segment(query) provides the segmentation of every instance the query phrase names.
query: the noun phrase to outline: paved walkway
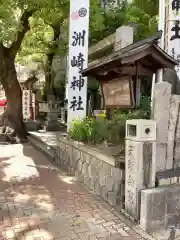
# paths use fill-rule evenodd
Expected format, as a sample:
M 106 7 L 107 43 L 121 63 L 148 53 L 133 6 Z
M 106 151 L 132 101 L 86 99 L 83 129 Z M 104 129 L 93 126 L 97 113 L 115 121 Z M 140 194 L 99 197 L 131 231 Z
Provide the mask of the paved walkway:
M 107 239 L 112 240 L 116 239 L 123 240 L 129 240 L 144 239 L 137 233 L 131 229 L 109 210 L 104 205 L 102 201 L 95 198 L 77 183 L 75 178 L 61 171 L 53 166 L 42 153 L 36 150 L 28 144 L 24 146 L 20 145 L 12 145 L 0 146 L 0 240 L 5 239 L 28 240 L 48 240 L 52 239 L 71 240 L 102 240 Z

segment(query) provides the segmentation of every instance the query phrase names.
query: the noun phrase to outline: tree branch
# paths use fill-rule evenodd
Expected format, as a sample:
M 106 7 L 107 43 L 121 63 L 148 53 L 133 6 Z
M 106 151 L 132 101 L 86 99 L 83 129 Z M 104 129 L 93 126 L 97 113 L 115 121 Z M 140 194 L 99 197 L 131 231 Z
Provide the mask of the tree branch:
M 0 56 L 2 56 L 6 57 L 8 55 L 6 55 L 8 48 L 4 46 L 2 42 L 0 42 Z
M 4 54 L 3 55 L 4 49 L 4 47 L 2 43 L 0 41 L 0 54 L 1 58 Z
M 29 25 L 29 20 L 28 22 L 29 17 L 31 17 L 33 13 L 34 12 L 29 12 L 25 11 L 22 15 L 20 20 L 22 24 L 22 27 L 23 25 L 22 31 L 19 32 L 16 40 L 14 41 L 9 49 L 10 53 L 15 57 L 17 53 L 20 48 L 22 42 L 26 33 L 30 28 Z
M 33 50 L 31 51 L 27 51 L 23 53 L 24 54 L 20 56 L 25 57 L 26 57 L 33 54 L 42 54 L 47 55 L 48 53 L 48 51 L 38 51 L 34 52 Z

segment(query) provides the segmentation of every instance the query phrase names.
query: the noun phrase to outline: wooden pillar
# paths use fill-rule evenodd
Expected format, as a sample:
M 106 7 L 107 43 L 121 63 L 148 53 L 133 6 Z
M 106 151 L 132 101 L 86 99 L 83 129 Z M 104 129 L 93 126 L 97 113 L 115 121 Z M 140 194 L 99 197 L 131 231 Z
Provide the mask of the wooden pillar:
M 140 105 L 141 91 L 141 81 L 140 77 L 137 77 L 136 80 L 136 107 L 139 107 Z
M 136 107 L 139 107 L 140 105 L 141 90 L 141 80 L 139 76 L 139 71 L 138 62 L 136 62 Z

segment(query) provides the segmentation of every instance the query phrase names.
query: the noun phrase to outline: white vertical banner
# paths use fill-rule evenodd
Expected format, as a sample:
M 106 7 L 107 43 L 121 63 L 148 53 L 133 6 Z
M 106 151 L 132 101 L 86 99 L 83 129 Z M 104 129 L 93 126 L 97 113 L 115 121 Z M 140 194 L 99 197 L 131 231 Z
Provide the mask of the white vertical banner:
M 165 27 L 166 25 L 165 32 L 165 37 L 166 35 L 165 43 L 166 49 L 165 49 L 168 53 L 168 54 L 172 56 L 179 61 L 180 61 L 180 0 L 167 0 L 166 3 L 166 8 Z M 180 63 L 179 65 L 175 67 L 175 69 L 180 80 Z
M 32 107 L 35 107 L 35 101 L 36 103 L 35 99 L 35 95 L 36 94 L 32 93 Z
M 164 51 L 164 34 L 165 18 L 165 0 L 159 0 L 159 18 L 158 29 L 159 31 L 162 30 L 162 36 L 160 40 L 159 41 L 159 45 Z M 152 87 L 155 87 L 153 86 L 154 84 L 156 78 L 158 83 L 163 81 L 163 69 L 158 69 L 157 74 L 156 72 L 156 77 L 154 73 Z M 153 88 L 152 89 L 153 91 Z
M 165 1 L 167 0 L 159 0 L 159 17 L 158 28 L 159 32 L 161 30 L 163 31 L 162 36 L 159 42 L 159 46 L 163 49 L 164 49 L 164 31 L 165 23 L 164 25 L 165 21 Z
M 30 118 L 30 102 L 31 94 L 30 90 L 23 90 L 22 102 L 23 118 L 23 119 L 27 119 L 26 120 Z
M 35 122 L 36 116 L 36 96 L 33 92 L 31 96 L 32 96 L 32 101 L 33 115 L 33 119 Z
M 86 116 L 87 96 L 87 77 L 82 77 L 81 72 L 83 69 L 87 68 L 88 64 L 88 48 L 89 26 L 89 4 L 90 0 L 70 0 L 70 16 L 69 39 L 69 47 L 68 68 L 69 72 L 68 77 L 68 120 L 67 118 L 68 131 L 74 119 L 82 119 Z
M 66 62 L 66 87 L 65 98 L 67 101 L 68 97 L 68 81 L 69 75 L 68 77 L 69 69 L 69 64 L 68 66 L 69 62 L 69 59 L 68 61 L 69 57 L 67 55 Z

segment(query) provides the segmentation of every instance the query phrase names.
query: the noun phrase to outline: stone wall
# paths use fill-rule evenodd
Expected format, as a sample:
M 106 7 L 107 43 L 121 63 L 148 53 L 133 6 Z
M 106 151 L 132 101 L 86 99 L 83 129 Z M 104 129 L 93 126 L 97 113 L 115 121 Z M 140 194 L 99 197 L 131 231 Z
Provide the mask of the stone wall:
M 141 216 L 140 225 L 142 229 L 149 232 L 153 232 L 156 230 L 164 229 L 168 227 L 168 226 L 172 226 L 176 224 L 177 218 L 177 206 L 179 206 L 180 198 L 180 185 L 178 184 L 176 185 L 170 185 L 172 186 L 143 190 L 141 193 Z M 179 220 L 180 223 L 180 216 L 178 216 Z
M 76 142 L 64 139 L 62 137 L 58 137 L 58 144 L 56 148 L 57 153 L 58 157 L 56 160 L 59 165 L 69 172 L 75 175 L 79 181 L 83 182 L 89 189 L 106 201 L 111 205 L 119 209 L 119 210 L 124 208 L 125 194 L 125 170 L 116 167 L 114 158 L 103 154 L 89 147 Z

